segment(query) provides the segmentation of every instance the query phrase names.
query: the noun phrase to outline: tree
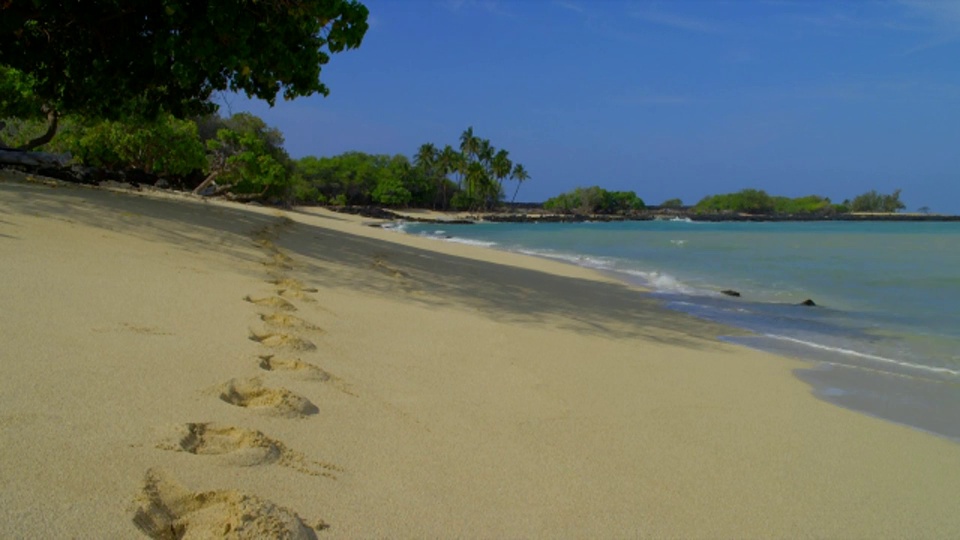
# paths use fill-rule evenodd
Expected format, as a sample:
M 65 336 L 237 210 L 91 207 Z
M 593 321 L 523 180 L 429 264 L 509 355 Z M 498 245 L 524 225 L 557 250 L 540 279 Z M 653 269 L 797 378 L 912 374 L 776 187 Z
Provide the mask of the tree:
M 281 195 L 288 185 L 294 167 L 283 147 L 283 137 L 279 130 L 269 127 L 260 118 L 248 113 L 238 113 L 224 121 L 215 138 L 206 141 L 210 173 L 206 180 L 195 189 L 195 193 L 201 192 L 216 179 L 223 184 L 217 188 L 217 193 L 230 192 L 238 193 L 245 198 L 257 198 L 269 195 Z
M 375 202 L 388 206 L 405 206 L 412 200 L 412 194 L 403 184 L 400 178 L 391 177 L 382 179 L 372 193 L 372 197 Z
M 458 189 L 462 189 L 462 171 L 465 166 L 463 162 L 462 154 L 458 153 L 452 146 L 446 145 L 438 158 L 438 162 L 444 176 L 453 173 L 457 173 L 457 185 Z
M 660 204 L 661 208 L 678 209 L 682 208 L 683 206 L 682 200 L 678 198 L 673 198 L 665 201 Z
M 415 157 L 415 164 L 423 173 L 427 179 L 435 183 L 435 197 L 433 203 L 434 208 L 438 207 L 436 197 L 440 197 L 444 190 L 445 186 L 444 182 L 446 174 L 441 172 L 440 159 L 440 153 L 433 143 L 424 143 L 419 149 Z
M 155 117 L 162 109 L 180 118 L 217 109 L 209 100 L 213 92 L 221 90 L 240 91 L 274 104 L 278 93 L 289 99 L 330 91 L 320 80 L 320 71 L 333 54 L 359 46 L 367 29 L 367 8 L 354 0 L 263 0 L 256 2 L 237 0 L 199 0 L 144 2 L 118 2 L 114 0 L 91 0 L 51 3 L 40 0 L 3 1 L 0 22 L 0 69 L 0 87 L 15 79 L 28 97 L 0 110 L 6 117 L 14 109 L 28 107 L 33 116 L 47 115 L 52 125 L 47 140 L 53 137 L 59 115 L 76 114 L 113 119 L 131 115 Z
M 514 168 L 510 176 L 517 181 L 517 186 L 511 202 L 515 202 L 516 197 L 521 186 L 523 182 L 529 179 L 530 177 L 525 169 L 522 164 L 518 163 L 514 165 Z
M 633 191 L 611 192 L 597 186 L 585 188 L 579 187 L 544 202 L 544 209 L 566 213 L 595 214 L 624 214 L 638 211 L 645 208 L 645 204 Z
M 753 214 L 766 214 L 772 212 L 775 207 L 775 200 L 762 190 L 750 189 L 745 189 L 735 193 L 708 196 L 702 199 L 694 208 L 696 212 L 735 212 Z
M 874 190 L 869 191 L 854 198 L 849 205 L 851 212 L 878 212 L 891 213 L 896 212 L 905 208 L 905 204 L 899 200 L 901 190 L 897 188 L 894 192 L 888 195 L 881 194 Z
M 503 180 L 510 176 L 513 168 L 512 162 L 509 158 L 509 153 L 505 150 L 499 150 L 493 157 L 490 163 L 490 167 L 493 177 L 497 179 L 497 190 L 498 200 L 502 193 Z
M 23 120 L 35 120 L 46 114 L 43 104 L 33 93 L 34 78 L 18 70 L 6 66 L 0 65 L 0 118 L 17 118 Z M 36 140 L 42 141 L 48 137 L 44 134 L 36 139 L 24 142 L 23 146 L 39 146 Z M 51 127 L 55 132 L 59 115 L 53 115 L 49 120 Z M 7 148 L 7 143 L 0 137 L 0 148 Z
M 474 156 L 476 156 L 480 148 L 480 139 L 475 136 L 473 130 L 472 126 L 470 126 L 460 135 L 460 147 L 461 153 L 467 162 L 472 161 Z
M 169 115 L 163 115 L 152 122 L 139 122 L 101 121 L 78 129 L 75 133 L 69 133 L 64 142 L 69 150 L 86 165 L 116 170 L 133 168 L 154 174 L 184 176 L 196 171 L 202 171 L 206 165 L 204 146 L 198 134 L 196 124 L 189 120 L 178 120 Z

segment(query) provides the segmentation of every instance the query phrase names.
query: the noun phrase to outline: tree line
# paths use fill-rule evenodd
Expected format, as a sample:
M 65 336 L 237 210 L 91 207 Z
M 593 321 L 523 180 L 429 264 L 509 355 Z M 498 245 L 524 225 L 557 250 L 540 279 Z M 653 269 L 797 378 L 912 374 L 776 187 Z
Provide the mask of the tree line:
M 731 212 L 751 214 L 812 215 L 825 215 L 855 212 L 870 212 L 893 213 L 904 209 L 905 205 L 900 200 L 901 189 L 897 189 L 890 194 L 880 194 L 875 189 L 839 203 L 832 203 L 829 197 L 814 195 L 792 198 L 781 196 L 771 196 L 762 190 L 752 189 L 745 189 L 734 193 L 713 195 L 702 198 L 692 209 L 696 213 L 716 213 Z
M 140 171 L 173 186 L 209 195 L 228 194 L 239 199 L 257 199 L 288 204 L 371 205 L 466 210 L 491 210 L 505 200 L 508 182 L 517 182 L 512 192 L 514 198 L 529 175 L 523 165 L 512 161 L 507 150 L 495 148 L 488 139 L 478 137 L 471 126 L 462 133 L 458 150 L 446 144 L 441 151 L 433 142 L 421 145 L 412 160 L 404 155 L 377 155 L 354 151 L 328 157 L 309 156 L 293 160 L 284 149 L 284 135 L 251 113 L 239 113 L 223 118 L 215 113 L 181 120 L 168 113 L 152 119 L 103 120 L 70 115 L 59 118 L 59 134 L 40 148 L 51 152 L 70 153 L 80 165 L 113 171 Z M 14 145 L 24 145 L 46 129 L 43 120 L 10 119 L 0 133 L 0 139 Z
M 300 203 L 408 205 L 446 209 L 491 209 L 506 199 L 507 182 L 515 182 L 511 202 L 529 175 L 524 167 L 467 128 L 456 146 L 423 144 L 412 158 L 349 152 L 335 157 L 292 160 L 283 148 L 283 135 L 255 116 L 243 113 L 221 118 L 212 97 L 218 91 L 241 92 L 274 104 L 278 96 L 288 99 L 330 92 L 319 76 L 332 55 L 359 47 L 367 30 L 368 8 L 354 0 L 318 0 L 284 1 L 192 0 L 188 2 L 120 2 L 105 0 L 60 3 L 54 8 L 39 0 L 0 3 L 0 160 L 5 149 L 69 151 L 83 164 L 108 169 L 132 169 L 160 176 L 166 181 L 206 193 Z M 817 195 L 793 199 L 771 196 L 760 190 L 743 190 L 737 193 L 708 196 L 692 207 L 693 211 L 798 214 L 857 212 L 894 212 L 904 208 L 898 189 L 890 195 L 871 191 L 839 204 Z M 645 204 L 634 192 L 610 192 L 596 186 L 561 194 L 544 205 L 557 212 L 626 213 L 641 211 Z M 684 208 L 680 199 L 670 199 L 662 208 Z
M 768 195 L 764 190 L 745 189 L 734 193 L 708 195 L 692 206 L 686 207 L 680 198 L 670 198 L 659 205 L 660 210 L 684 211 L 694 214 L 712 214 L 735 213 L 758 215 L 792 215 L 825 216 L 855 212 L 893 213 L 904 209 L 905 205 L 900 200 L 901 189 L 896 190 L 887 195 L 872 190 L 840 203 L 832 203 L 828 197 L 813 195 L 794 198 Z M 597 186 L 586 188 L 580 187 L 547 200 L 543 205 L 544 209 L 563 214 L 606 214 L 627 215 L 636 214 L 646 208 L 644 201 L 631 191 L 608 191 Z
M 333 54 L 359 47 L 368 28 L 368 9 L 355 0 L 260 1 L 216 0 L 127 3 L 104 0 L 67 3 L 52 8 L 43 1 L 3 2 L 0 20 L 0 120 L 0 163 L 5 149 L 69 151 L 84 165 L 110 170 L 131 169 L 162 177 L 166 181 L 207 193 L 298 203 L 365 204 L 482 210 L 493 208 L 506 198 L 507 183 L 515 181 L 514 199 L 522 183 L 530 178 L 524 167 L 469 128 L 461 136 L 458 147 L 423 144 L 412 161 L 404 156 L 384 156 L 350 152 L 336 157 L 292 160 L 284 150 L 282 133 L 251 114 L 219 116 L 212 97 L 216 91 L 242 92 L 273 104 L 279 95 L 286 99 L 330 92 L 319 76 Z

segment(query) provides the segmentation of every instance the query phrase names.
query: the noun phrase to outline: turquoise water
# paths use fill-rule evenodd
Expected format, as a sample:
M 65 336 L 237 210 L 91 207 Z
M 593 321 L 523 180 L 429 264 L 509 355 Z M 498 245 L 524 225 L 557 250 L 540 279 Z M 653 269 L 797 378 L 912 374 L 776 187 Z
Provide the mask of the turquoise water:
M 757 336 L 733 341 L 818 362 L 826 369 L 903 377 L 922 382 L 946 383 L 960 395 L 960 366 L 960 223 L 863 222 L 707 223 L 683 221 L 652 221 L 644 222 L 558 224 L 514 224 L 486 223 L 471 225 L 404 224 L 399 228 L 407 233 L 428 236 L 442 241 L 465 242 L 561 260 L 610 272 L 627 281 L 648 287 L 667 307 L 753 331 Z M 850 392 L 823 384 L 822 397 L 841 402 Z M 742 293 L 737 299 L 719 293 L 726 288 Z M 814 300 L 816 308 L 797 305 L 808 298 Z M 960 437 L 960 419 L 956 420 L 955 436 Z

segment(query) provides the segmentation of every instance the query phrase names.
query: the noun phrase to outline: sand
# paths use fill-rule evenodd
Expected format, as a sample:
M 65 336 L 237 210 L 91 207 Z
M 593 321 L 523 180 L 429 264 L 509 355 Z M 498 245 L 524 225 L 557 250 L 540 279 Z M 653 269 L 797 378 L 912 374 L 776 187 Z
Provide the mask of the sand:
M 642 293 L 584 268 L 469 246 L 407 236 L 363 225 L 367 220 L 318 210 L 290 212 L 146 192 L 131 193 L 66 185 L 6 172 L 0 174 L 0 533 L 5 537 L 191 538 L 565 537 L 960 537 L 960 444 L 821 402 L 792 372 L 804 363 L 723 343 L 714 337 L 736 331 L 665 310 Z

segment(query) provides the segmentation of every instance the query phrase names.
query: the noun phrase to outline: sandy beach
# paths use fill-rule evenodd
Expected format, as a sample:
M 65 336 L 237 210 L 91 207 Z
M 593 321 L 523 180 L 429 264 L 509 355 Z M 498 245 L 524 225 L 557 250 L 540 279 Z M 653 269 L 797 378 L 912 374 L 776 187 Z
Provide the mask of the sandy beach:
M 804 364 L 716 340 L 738 331 L 665 310 L 641 292 L 586 269 L 504 252 L 404 235 L 365 225 L 368 220 L 317 209 L 288 211 L 155 193 L 86 188 L 0 171 L 0 532 L 4 537 L 153 538 L 257 537 L 326 538 L 583 538 L 658 537 L 695 538 L 960 538 L 960 444 L 822 402 L 792 373 Z

